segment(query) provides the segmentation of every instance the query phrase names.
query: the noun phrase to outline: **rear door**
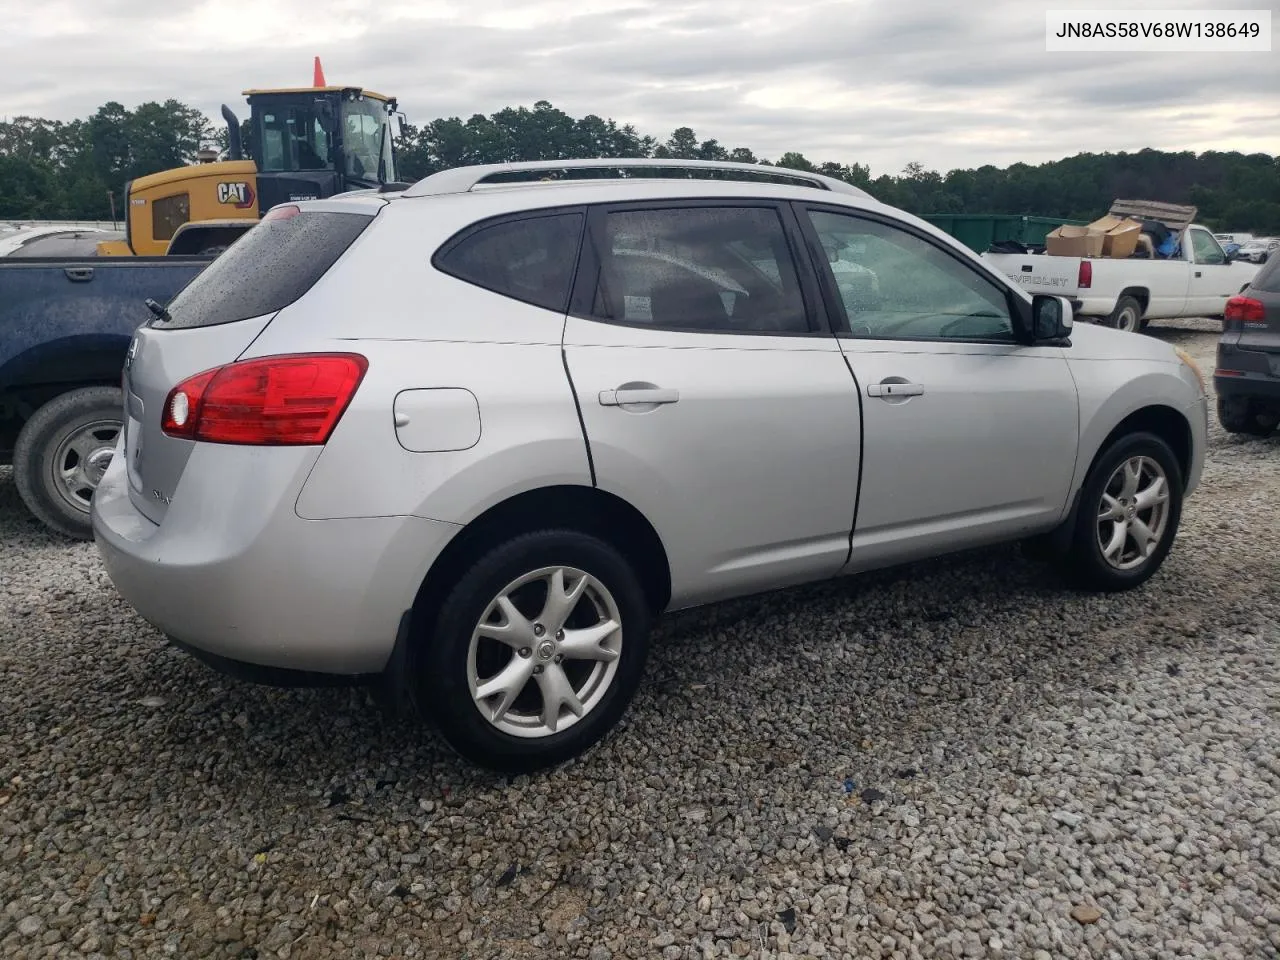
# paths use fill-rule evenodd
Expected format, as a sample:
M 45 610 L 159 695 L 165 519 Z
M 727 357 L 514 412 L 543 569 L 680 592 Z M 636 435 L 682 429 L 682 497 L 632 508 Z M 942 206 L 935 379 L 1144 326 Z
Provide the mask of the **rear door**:
M 845 563 L 856 499 L 860 441 L 859 402 L 850 372 L 826 324 L 814 278 L 796 256 L 800 244 L 790 208 L 767 202 L 705 201 L 601 206 L 593 210 L 563 342 L 567 368 L 578 399 L 597 485 L 637 506 L 652 521 L 670 556 L 674 607 L 832 575 Z
M 831 264 L 848 261 L 862 268 L 870 278 L 856 287 L 842 282 L 833 268 L 825 276 L 831 312 L 841 323 L 840 341 L 861 390 L 864 438 L 859 503 L 852 541 L 851 570 L 894 563 L 1052 527 L 1064 512 L 1073 475 L 1078 439 L 1078 399 L 1062 348 L 1018 344 L 1006 289 L 975 266 L 922 233 L 883 216 L 806 204 L 800 211 L 814 251 L 823 250 Z
M 168 319 L 154 318 L 138 330 L 127 352 L 123 378 L 125 405 L 124 450 L 132 500 L 138 510 L 155 523 L 162 522 L 194 443 L 168 436 L 160 429 L 163 409 L 172 387 L 194 374 L 234 361 L 258 336 L 278 311 L 299 298 L 321 277 L 363 231 L 380 205 L 345 204 L 328 209 L 306 206 L 277 208 L 191 281 L 168 306 Z

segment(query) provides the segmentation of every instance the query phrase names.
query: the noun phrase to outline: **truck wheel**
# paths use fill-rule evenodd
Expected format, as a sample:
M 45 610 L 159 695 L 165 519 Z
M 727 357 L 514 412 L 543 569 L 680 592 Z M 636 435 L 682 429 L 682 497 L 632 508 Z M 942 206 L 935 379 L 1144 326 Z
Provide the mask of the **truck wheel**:
M 71 538 L 86 540 L 93 538 L 90 514 L 92 496 L 113 454 L 122 426 L 123 397 L 120 388 L 100 386 L 77 389 L 60 395 L 42 406 L 24 425 L 18 436 L 13 457 L 15 481 L 19 494 L 30 511 L 48 527 Z
M 1217 400 L 1218 419 L 1225 430 L 1230 433 L 1261 437 L 1268 437 L 1277 427 L 1277 419 L 1274 414 L 1259 414 L 1254 403 L 1245 397 L 1225 397 L 1219 396 Z
M 1128 295 L 1119 298 L 1117 305 L 1108 319 L 1108 326 L 1129 332 L 1139 332 L 1144 325 L 1142 321 L 1142 307 L 1138 300 Z

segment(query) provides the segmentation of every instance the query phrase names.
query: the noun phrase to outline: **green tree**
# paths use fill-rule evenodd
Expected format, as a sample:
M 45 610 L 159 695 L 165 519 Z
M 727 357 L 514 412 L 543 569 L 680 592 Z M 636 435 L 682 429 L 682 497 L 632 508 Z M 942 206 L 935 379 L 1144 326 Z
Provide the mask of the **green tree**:
M 413 180 L 447 168 L 468 164 L 589 157 L 661 157 L 694 160 L 723 160 L 819 172 L 859 186 L 882 201 L 916 213 L 1027 214 L 1089 220 L 1104 213 L 1115 198 L 1144 198 L 1196 204 L 1199 220 L 1212 227 L 1280 235 L 1280 158 L 1266 154 L 1141 150 L 1129 153 L 1080 154 L 1043 164 L 988 165 L 942 173 L 913 160 L 898 174 L 872 177 L 868 166 L 850 161 L 812 160 L 797 151 L 785 151 L 774 165 L 745 146 L 727 148 L 716 138 L 701 138 L 688 126 L 677 127 L 663 142 L 632 127 L 592 113 L 576 119 L 543 99 L 530 106 L 507 107 L 492 114 L 440 118 L 407 128 L 399 149 L 400 178 Z M 125 180 L 192 162 L 202 141 L 213 141 L 226 148 L 226 130 L 175 99 L 128 107 L 110 100 L 89 117 L 66 122 L 22 115 L 0 123 L 0 215 L 12 218 L 104 218 L 110 215 L 109 191 L 115 191 L 118 213 L 122 213 Z M 242 122 L 242 138 L 250 149 L 248 120 Z

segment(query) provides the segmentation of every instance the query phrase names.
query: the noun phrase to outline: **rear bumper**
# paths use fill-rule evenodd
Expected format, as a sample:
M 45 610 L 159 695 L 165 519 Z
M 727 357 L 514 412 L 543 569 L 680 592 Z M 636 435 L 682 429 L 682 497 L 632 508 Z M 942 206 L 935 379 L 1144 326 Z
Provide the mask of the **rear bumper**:
M 1218 345 L 1213 382 L 1218 396 L 1280 399 L 1280 353 L 1263 349 L 1242 347 L 1239 342 L 1242 335 L 1238 331 L 1222 336 Z M 1224 375 L 1218 371 L 1231 370 L 1233 375 Z
M 1240 376 L 1223 376 L 1215 374 L 1213 378 L 1216 393 L 1220 396 L 1234 396 L 1253 397 L 1280 401 L 1280 379 L 1267 373 L 1244 373 Z
M 432 561 L 457 530 L 455 525 L 416 518 L 392 517 L 309 521 L 297 517 L 293 505 L 316 457 L 315 448 L 278 448 L 266 450 L 197 444 L 161 525 L 153 524 L 131 503 L 123 453 L 118 450 L 94 496 L 92 517 L 96 544 L 109 577 L 122 597 L 156 628 L 218 669 L 272 682 L 290 682 L 320 675 L 359 678 L 382 672 L 393 650 L 403 614 L 409 609 Z

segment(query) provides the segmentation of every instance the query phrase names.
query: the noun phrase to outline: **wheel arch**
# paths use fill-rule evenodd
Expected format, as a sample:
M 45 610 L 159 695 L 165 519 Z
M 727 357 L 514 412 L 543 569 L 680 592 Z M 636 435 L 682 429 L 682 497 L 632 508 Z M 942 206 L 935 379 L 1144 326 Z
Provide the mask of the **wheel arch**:
M 1117 439 L 1130 433 L 1149 432 L 1168 442 L 1182 473 L 1184 492 L 1191 477 L 1191 459 L 1194 454 L 1194 439 L 1190 423 L 1182 412 L 1166 404 L 1155 403 L 1142 406 L 1123 417 L 1102 439 L 1079 469 L 1067 512 L 1059 526 L 1048 537 L 1048 541 L 1056 551 L 1066 550 L 1075 527 L 1086 480 L 1097 462 Z
M 40 408 L 60 395 L 80 388 L 99 386 L 119 386 L 125 355 L 130 340 L 128 336 L 113 334 L 94 334 L 67 337 L 32 347 L 0 366 L 0 451 L 12 451 L 22 425 Z
M 1127 415 L 1104 437 L 1090 459 L 1089 470 L 1116 439 L 1127 434 L 1138 432 L 1149 432 L 1159 437 L 1169 444 L 1178 462 L 1185 488 L 1192 474 L 1193 437 L 1191 425 L 1184 413 L 1169 405 L 1157 403 L 1143 406 Z
M 1131 286 L 1122 289 L 1117 298 L 1117 305 L 1119 300 L 1127 296 L 1136 300 L 1139 304 L 1144 315 L 1148 309 L 1150 304 L 1150 293 L 1147 288 L 1138 286 Z
M 555 485 L 522 492 L 489 507 L 454 536 L 431 565 L 417 593 L 411 613 L 413 634 L 419 637 L 431 621 L 458 573 L 468 568 L 492 546 L 515 535 L 549 527 L 565 527 L 600 537 L 616 548 L 635 565 L 652 612 L 656 615 L 664 611 L 671 597 L 670 566 L 665 547 L 652 524 L 639 510 L 618 496 L 588 485 Z
M 236 241 L 257 223 L 258 219 L 232 219 L 226 220 L 191 221 L 179 227 L 170 241 L 166 252 L 168 256 L 197 255 L 208 245 L 228 246 Z

